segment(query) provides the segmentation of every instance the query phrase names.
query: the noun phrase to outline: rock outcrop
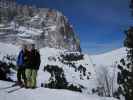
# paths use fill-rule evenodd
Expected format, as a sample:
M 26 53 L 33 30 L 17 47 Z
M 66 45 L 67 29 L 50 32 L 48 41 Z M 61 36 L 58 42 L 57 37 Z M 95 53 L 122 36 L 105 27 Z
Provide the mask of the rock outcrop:
M 47 8 L 38 8 L 30 6 L 24 5 L 20 5 L 16 4 L 15 0 L 0 0 L 0 42 L 9 42 L 14 44 L 18 43 L 27 42 L 33 42 L 39 47 L 37 48 L 47 47 L 45 46 L 49 47 L 61 49 L 66 49 L 70 51 L 81 51 L 80 45 L 80 41 L 78 37 L 77 37 L 72 25 L 71 25 L 66 17 L 60 12 L 56 10 Z

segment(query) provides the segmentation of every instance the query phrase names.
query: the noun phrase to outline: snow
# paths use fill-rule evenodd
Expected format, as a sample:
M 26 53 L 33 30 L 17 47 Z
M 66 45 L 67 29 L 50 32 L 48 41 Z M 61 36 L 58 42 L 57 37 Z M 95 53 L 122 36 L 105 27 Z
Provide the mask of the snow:
M 5 33 L 4 32 L 0 32 L 0 35 L 4 35 Z
M 0 24 L 0 27 L 4 27 L 5 25 L 4 24 Z
M 41 29 L 37 29 L 29 27 L 29 28 L 22 26 L 21 25 L 18 29 L 19 33 L 18 35 L 21 37 L 29 37 L 33 35 L 36 35 L 34 36 L 39 35 L 43 32 Z
M 31 36 L 31 34 L 24 32 L 19 32 L 18 35 L 19 37 L 30 38 Z
M 51 31 L 55 31 L 56 29 L 56 25 L 54 25 L 50 27 Z
M 24 38 L 26 39 L 22 38 L 21 38 L 22 42 L 23 40 L 25 44 L 30 44 L 35 43 L 35 40 L 29 39 Z
M 50 100 L 117 100 L 113 98 L 98 97 L 100 96 L 92 95 L 88 95 L 76 92 L 74 92 L 66 90 L 59 90 L 53 89 L 41 88 L 41 87 L 33 90 L 31 89 L 27 89 L 23 88 L 19 90 L 12 93 L 7 93 L 8 90 L 12 90 L 10 89 L 0 90 L 0 100 L 45 100 L 43 99 Z M 12 83 L 1 81 L 0 82 L 0 88 L 7 87 L 7 86 L 11 86 L 12 84 Z
M 41 85 L 41 83 L 47 83 L 51 75 L 47 72 L 48 71 L 44 72 L 44 66 L 49 65 L 57 65 L 63 69 L 64 73 L 66 78 L 69 83 L 74 83 L 72 84 L 77 85 L 79 84 L 84 86 L 86 88 L 85 89 L 82 94 L 75 92 L 68 91 L 64 90 L 54 90 L 43 88 L 38 88 L 34 90 L 29 90 L 31 89 L 25 90 L 27 89 L 22 89 L 16 92 L 14 93 L 16 94 L 8 94 L 4 91 L 0 91 L 0 100 L 7 100 L 10 98 L 14 99 L 12 100 L 17 100 L 24 97 L 28 99 L 25 100 L 39 100 L 37 99 L 39 96 L 40 100 L 41 100 L 44 98 L 48 98 L 48 100 L 52 100 L 55 98 L 61 100 L 59 99 L 70 100 L 114 100 L 116 99 L 102 98 L 94 95 L 90 95 L 92 91 L 90 91 L 94 88 L 96 88 L 98 83 L 97 78 L 100 77 L 99 72 L 101 72 L 102 68 L 107 68 L 108 72 L 110 75 L 111 77 L 114 73 L 115 75 L 118 73 L 117 72 L 116 68 L 112 67 L 112 65 L 115 65 L 120 59 L 125 57 L 126 55 L 126 48 L 122 48 L 106 53 L 98 55 L 92 55 L 90 56 L 86 54 L 84 54 L 84 59 L 82 60 L 77 61 L 73 61 L 73 64 L 74 62 L 76 66 L 78 66 L 82 64 L 86 68 L 87 72 L 91 72 L 91 75 L 89 80 L 87 80 L 86 76 L 84 76 L 82 81 L 80 78 L 81 73 L 77 72 L 75 72 L 74 68 L 71 68 L 67 65 L 65 65 L 59 61 L 58 56 L 59 58 L 61 53 L 62 54 L 66 52 L 65 50 L 60 50 L 58 49 L 45 47 L 45 48 L 40 49 L 41 59 L 41 63 L 40 68 L 38 72 L 37 81 L 37 86 L 40 87 Z M 10 44 L 0 43 L 0 60 L 3 60 L 3 57 L 7 55 L 14 55 L 16 58 L 20 50 L 20 46 L 18 45 L 14 45 Z M 10 85 L 11 83 L 0 81 L 0 87 L 2 87 Z M 12 76 L 10 77 L 16 80 L 16 74 Z M 57 61 L 51 60 L 49 59 L 55 58 L 56 60 Z M 115 81 L 115 87 L 116 89 L 117 85 Z M 114 80 L 116 81 L 116 76 Z
M 51 76 L 47 73 L 45 73 L 43 72 L 44 66 L 49 65 L 57 65 L 62 68 L 63 68 L 64 72 L 65 75 L 68 82 L 71 83 L 76 84 L 74 85 L 80 84 L 84 86 L 90 91 L 96 86 L 95 81 L 96 81 L 95 78 L 95 72 L 93 66 L 92 67 L 91 63 L 87 57 L 85 55 L 85 60 L 81 60 L 76 62 L 73 62 L 78 66 L 82 64 L 84 64 L 86 66 L 87 72 L 91 72 L 91 80 L 87 80 L 87 77 L 82 77 L 85 79 L 81 80 L 80 78 L 80 74 L 79 72 L 75 72 L 74 68 L 71 68 L 67 65 L 62 64 L 58 59 L 58 58 L 60 55 L 61 54 L 65 52 L 66 51 L 59 50 L 52 48 L 44 48 L 40 50 L 41 57 L 42 61 L 41 66 L 38 73 L 42 73 L 40 74 L 38 74 L 38 85 L 42 83 L 49 81 L 45 79 L 49 79 L 50 78 L 45 78 L 42 76 Z M 52 57 L 56 58 L 56 61 L 50 61 L 49 58 Z
M 44 30 L 55 31 L 57 27 L 56 25 L 50 25 L 48 26 L 43 28 Z
M 36 20 L 40 19 L 39 15 L 37 15 L 33 17 L 30 21 L 32 22 Z
M 0 43 L 0 60 L 3 60 L 3 57 L 9 55 L 17 55 L 20 47 L 18 45 L 18 47 L 11 44 Z
M 0 30 L 9 30 L 13 29 L 11 26 L 9 27 L 0 27 Z
M 91 57 L 93 64 L 100 65 L 102 65 L 107 66 L 105 65 L 109 66 L 107 65 L 112 65 L 116 63 L 118 61 L 122 59 L 120 58 L 125 58 L 127 53 L 126 50 L 127 49 L 123 47 L 123 48 L 118 49 L 111 52 L 106 53 L 97 55 L 92 55 Z
M 89 60 L 89 59 L 84 58 L 87 60 L 82 60 L 78 62 L 75 62 L 77 66 L 78 65 L 82 64 L 86 65 L 87 73 L 90 72 L 92 73 L 91 80 L 87 80 L 87 76 L 83 77 L 84 79 L 85 80 L 81 80 L 80 77 L 80 72 L 75 72 L 74 68 L 71 68 L 67 65 L 62 64 L 58 59 L 59 55 L 66 51 L 56 49 L 54 48 L 49 48 L 48 47 L 40 49 L 41 59 L 41 63 L 39 71 L 38 70 L 37 85 L 40 86 L 42 82 L 43 83 L 47 83 L 50 77 L 50 74 L 48 72 L 44 72 L 44 66 L 49 65 L 57 65 L 62 68 L 63 68 L 64 72 L 65 75 L 68 82 L 71 83 L 75 84 L 76 85 L 80 84 L 86 87 L 90 92 L 91 90 L 91 89 L 95 87 L 96 83 L 95 85 L 95 72 Z M 17 57 L 17 56 L 19 52 L 20 48 L 19 46 L 15 46 L 11 44 L 0 43 L 0 48 L 1 46 L 0 53 L 0 58 L 1 58 L 0 60 L 3 60 L 3 57 L 7 55 L 12 55 L 16 57 Z M 50 60 L 48 60 L 52 57 L 53 57 L 57 60 L 56 61 Z M 15 75 L 11 78 L 16 79 Z

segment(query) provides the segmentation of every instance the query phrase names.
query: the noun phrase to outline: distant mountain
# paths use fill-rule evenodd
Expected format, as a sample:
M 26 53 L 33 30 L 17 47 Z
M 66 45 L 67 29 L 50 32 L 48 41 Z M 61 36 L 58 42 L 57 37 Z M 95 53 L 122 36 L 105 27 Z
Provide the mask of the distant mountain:
M 47 47 L 45 46 L 49 47 L 61 49 L 66 49 L 70 51 L 81 51 L 80 45 L 80 41 L 78 37 L 77 37 L 72 25 L 71 25 L 66 17 L 60 12 L 56 10 L 47 8 L 38 8 L 30 6 L 24 5 L 25 6 L 16 4 L 15 0 L 0 0 L 0 42 L 4 42 L 16 44 L 20 44 L 24 42 L 28 43 L 33 42 L 39 47 L 37 48 Z

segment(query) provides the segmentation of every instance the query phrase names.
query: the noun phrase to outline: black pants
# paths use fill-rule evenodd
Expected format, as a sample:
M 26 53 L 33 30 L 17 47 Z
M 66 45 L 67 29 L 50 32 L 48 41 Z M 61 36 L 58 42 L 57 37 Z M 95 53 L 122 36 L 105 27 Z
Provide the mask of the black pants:
M 18 82 L 22 83 L 22 78 L 24 82 L 25 85 L 26 83 L 26 77 L 25 72 L 25 68 L 19 68 L 17 72 L 17 78 Z

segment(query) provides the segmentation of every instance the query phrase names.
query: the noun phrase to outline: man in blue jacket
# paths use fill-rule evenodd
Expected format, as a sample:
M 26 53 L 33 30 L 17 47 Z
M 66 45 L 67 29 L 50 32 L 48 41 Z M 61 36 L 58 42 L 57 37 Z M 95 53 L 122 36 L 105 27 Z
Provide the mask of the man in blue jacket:
M 27 46 L 25 45 L 23 45 L 22 49 L 19 53 L 17 60 L 17 69 L 18 67 L 17 74 L 17 80 L 18 80 L 17 84 L 21 86 L 22 86 L 26 85 L 26 81 L 25 68 L 26 68 L 25 61 L 25 54 L 28 50 L 27 51 Z M 22 80 L 23 78 L 23 82 Z

